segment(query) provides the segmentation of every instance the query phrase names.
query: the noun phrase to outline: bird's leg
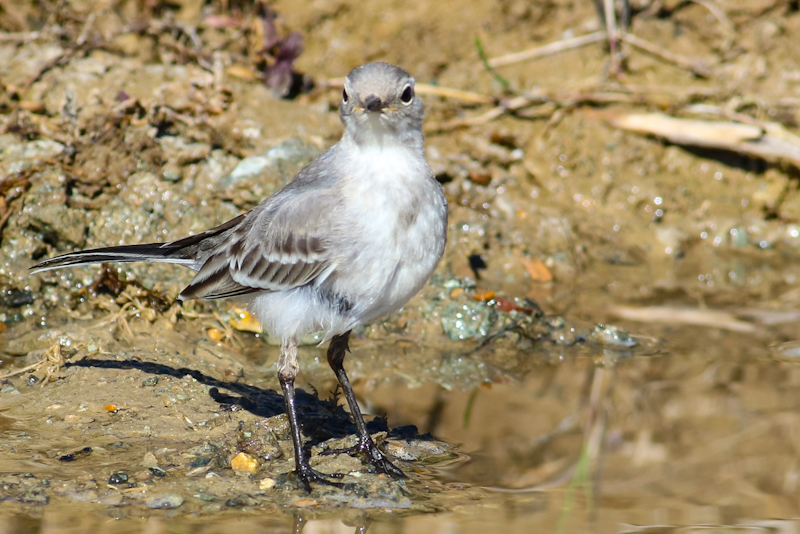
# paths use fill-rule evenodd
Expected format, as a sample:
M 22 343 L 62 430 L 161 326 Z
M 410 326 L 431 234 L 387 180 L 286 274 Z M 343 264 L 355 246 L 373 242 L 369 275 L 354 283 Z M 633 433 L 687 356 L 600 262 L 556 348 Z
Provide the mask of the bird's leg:
M 388 474 L 398 478 L 406 478 L 403 472 L 398 468 L 378 449 L 367 430 L 364 419 L 357 402 L 351 385 L 343 366 L 345 354 L 349 349 L 348 343 L 350 332 L 335 336 L 332 339 L 327 352 L 328 363 L 336 375 L 349 406 L 352 417 L 357 428 L 358 436 L 358 442 L 356 446 L 350 449 L 329 451 L 331 453 L 342 452 L 362 454 L 366 456 L 368 463 L 374 467 L 378 472 Z
M 312 482 L 342 487 L 343 484 L 326 479 L 324 474 L 318 472 L 311 468 L 305 456 L 298 421 L 295 399 L 294 381 L 298 371 L 297 356 L 297 343 L 295 339 L 289 339 L 282 342 L 278 367 L 278 376 L 284 396 L 287 414 L 289 418 L 291 434 L 294 447 L 295 472 L 306 490 L 310 492 Z

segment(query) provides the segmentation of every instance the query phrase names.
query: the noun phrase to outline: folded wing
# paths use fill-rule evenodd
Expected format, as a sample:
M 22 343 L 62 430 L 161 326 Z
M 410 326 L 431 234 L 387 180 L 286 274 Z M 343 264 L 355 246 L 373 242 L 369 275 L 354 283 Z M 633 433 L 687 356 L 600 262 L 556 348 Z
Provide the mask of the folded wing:
M 330 230 L 322 219 L 320 211 L 310 212 L 303 210 L 304 199 L 295 198 L 291 210 L 281 210 L 281 203 L 263 205 L 250 212 L 244 221 L 211 251 L 192 282 L 179 296 L 183 300 L 198 298 L 215 299 L 238 296 L 259 291 L 281 291 L 301 286 L 328 276 L 335 267 L 328 245 L 329 239 L 323 233 Z

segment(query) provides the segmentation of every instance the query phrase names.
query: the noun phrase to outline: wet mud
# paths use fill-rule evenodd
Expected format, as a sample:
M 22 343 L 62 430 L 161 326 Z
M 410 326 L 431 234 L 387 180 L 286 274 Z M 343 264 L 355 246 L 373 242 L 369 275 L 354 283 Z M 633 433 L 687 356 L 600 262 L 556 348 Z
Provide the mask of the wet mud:
M 800 318 L 800 209 L 798 124 L 800 120 L 800 13 L 795 2 L 637 2 L 624 38 L 624 12 L 616 13 L 620 39 L 611 43 L 593 3 L 498 1 L 371 3 L 337 2 L 185 2 L 16 2 L 0 8 L 0 532 L 128 531 L 407 532 L 690 532 L 696 529 L 793 532 L 800 507 L 798 322 Z M 427 156 L 450 202 L 448 251 L 432 280 L 401 312 L 355 332 L 345 364 L 376 442 L 409 476 L 401 481 L 375 474 L 358 457 L 330 452 L 353 445 L 354 431 L 317 338 L 310 336 L 300 349 L 299 404 L 306 449 L 316 470 L 341 476 L 342 487 L 318 486 L 309 494 L 292 478 L 292 449 L 275 371 L 278 348 L 235 302 L 175 302 L 193 274 L 176 266 L 135 264 L 70 269 L 29 276 L 26 269 L 43 258 L 79 248 L 168 240 L 210 228 L 254 206 L 338 139 L 341 78 L 353 67 L 373 59 L 398 63 L 415 76 L 426 105 Z M 556 43 L 523 63 L 505 55 Z M 665 115 L 678 120 L 632 126 Z

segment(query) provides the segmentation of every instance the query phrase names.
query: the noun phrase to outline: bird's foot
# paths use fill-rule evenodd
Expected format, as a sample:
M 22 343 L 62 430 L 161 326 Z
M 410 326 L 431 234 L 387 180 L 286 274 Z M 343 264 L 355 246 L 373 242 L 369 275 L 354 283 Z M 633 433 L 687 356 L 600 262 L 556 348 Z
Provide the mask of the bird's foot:
M 331 474 L 326 474 L 316 471 L 307 464 L 298 465 L 293 474 L 298 478 L 305 489 L 309 493 L 312 491 L 311 484 L 314 483 L 331 486 L 339 488 L 343 488 L 346 484 L 330 480 L 330 478 L 343 478 L 344 475 L 339 473 Z
M 378 447 L 374 442 L 371 437 L 367 435 L 363 438 L 359 438 L 358 443 L 351 447 L 336 449 L 328 449 L 319 454 L 326 455 L 347 454 L 353 456 L 357 456 L 366 458 L 367 463 L 373 467 L 378 473 L 390 475 L 395 478 L 402 479 L 408 477 L 399 468 L 394 465 Z

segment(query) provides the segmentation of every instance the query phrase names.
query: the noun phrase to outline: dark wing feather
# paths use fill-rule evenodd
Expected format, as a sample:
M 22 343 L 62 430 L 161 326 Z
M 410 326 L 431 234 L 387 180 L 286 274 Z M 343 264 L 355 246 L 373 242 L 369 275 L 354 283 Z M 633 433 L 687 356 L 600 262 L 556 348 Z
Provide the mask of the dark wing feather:
M 279 291 L 301 286 L 313 281 L 322 275 L 327 276 L 333 266 L 330 254 L 319 237 L 308 234 L 288 231 L 285 226 L 271 232 L 278 225 L 269 225 L 263 230 L 254 224 L 244 224 L 231 234 L 228 241 L 219 245 L 200 268 L 191 284 L 181 293 L 180 298 L 184 300 L 195 298 L 215 299 L 242 295 L 258 291 Z

